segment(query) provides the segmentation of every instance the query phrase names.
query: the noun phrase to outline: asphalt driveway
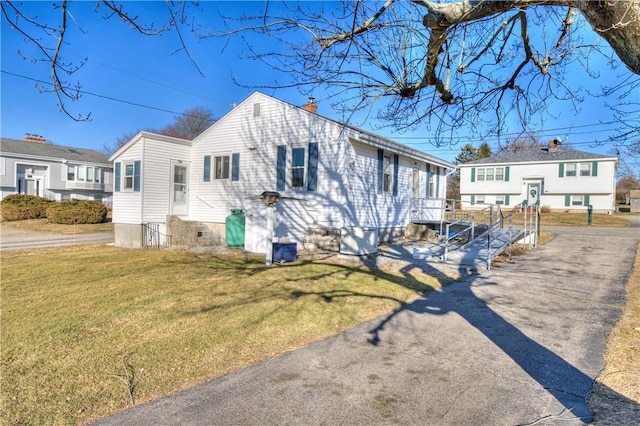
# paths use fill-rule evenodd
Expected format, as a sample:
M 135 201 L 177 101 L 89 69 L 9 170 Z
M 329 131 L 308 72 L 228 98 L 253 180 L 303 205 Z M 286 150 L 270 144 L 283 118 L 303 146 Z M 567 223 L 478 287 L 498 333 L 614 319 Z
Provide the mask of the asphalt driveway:
M 8 250 L 27 249 L 64 246 L 81 244 L 104 243 L 109 243 L 114 241 L 114 237 L 113 232 L 103 232 L 99 233 L 70 235 L 39 232 L 7 226 L 0 225 L 0 251 Z
M 96 425 L 157 425 L 386 424 L 421 424 L 438 425 L 471 424 L 511 425 L 522 424 L 586 424 L 593 418 L 585 401 L 595 378 L 604 365 L 603 354 L 607 336 L 624 307 L 624 286 L 630 273 L 640 239 L 640 229 L 554 228 L 556 237 L 545 246 L 517 258 L 513 262 L 455 283 L 375 320 L 360 325 L 345 332 L 218 379 L 98 421 Z M 407 264 L 406 269 L 424 266 Z

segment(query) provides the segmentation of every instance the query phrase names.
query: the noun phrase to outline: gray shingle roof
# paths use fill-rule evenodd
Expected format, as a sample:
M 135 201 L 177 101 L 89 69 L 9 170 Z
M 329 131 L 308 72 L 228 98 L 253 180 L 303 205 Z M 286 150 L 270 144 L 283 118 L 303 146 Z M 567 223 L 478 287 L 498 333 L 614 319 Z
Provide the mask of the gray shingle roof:
M 577 160 L 609 158 L 616 159 L 616 156 L 609 156 L 576 150 L 559 148 L 554 151 L 547 148 L 525 148 L 515 151 L 504 150 L 497 154 L 490 157 L 468 162 L 459 166 L 482 164 L 505 163 L 540 162 L 557 162 Z
M 64 159 L 70 162 L 75 162 L 101 164 L 109 164 L 108 157 L 101 153 L 95 150 L 57 145 L 37 143 L 13 139 L 0 138 L 0 152 L 4 154 L 12 154 L 43 157 L 48 157 L 56 159 Z

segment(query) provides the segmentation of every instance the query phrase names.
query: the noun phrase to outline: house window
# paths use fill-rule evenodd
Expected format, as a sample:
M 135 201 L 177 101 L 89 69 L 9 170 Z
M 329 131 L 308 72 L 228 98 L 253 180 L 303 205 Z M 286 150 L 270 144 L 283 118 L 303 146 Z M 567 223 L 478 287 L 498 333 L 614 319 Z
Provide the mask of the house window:
M 502 205 L 506 204 L 505 203 L 505 196 L 503 195 L 497 195 L 495 200 L 495 204 Z
M 497 167 L 495 168 L 480 168 L 476 169 L 476 181 L 505 181 L 505 167 Z
M 492 168 L 487 168 L 485 173 L 485 177 L 486 181 L 493 181 L 494 179 L 494 169 Z
M 293 188 L 304 188 L 305 164 L 305 148 L 292 148 L 292 165 L 291 169 L 292 175 L 292 180 L 291 180 Z
M 68 166 L 67 179 L 69 181 L 75 181 L 76 171 L 76 166 L 74 165 L 70 165 Z
M 130 162 L 132 163 L 125 163 L 124 166 L 124 182 L 123 189 L 126 190 L 133 190 L 134 176 L 134 163 Z
M 580 176 L 591 176 L 591 164 L 589 163 L 580 163 Z
M 434 197 L 435 195 L 435 183 L 434 179 L 435 179 L 433 175 L 430 175 L 429 180 L 429 195 L 430 197 Z
M 84 182 L 86 177 L 86 170 L 84 167 L 80 166 L 78 167 L 77 168 L 77 173 L 76 177 L 77 181 L 79 181 Z
M 483 204 L 485 203 L 485 199 L 484 195 L 476 195 L 475 199 L 475 203 L 478 204 Z
M 174 182 L 173 201 L 178 203 L 182 202 L 182 203 L 186 202 L 187 196 L 187 167 L 184 165 L 174 165 Z
M 577 196 L 573 195 L 575 196 L 571 196 L 571 205 L 574 206 L 583 206 L 584 204 L 584 196 Z
M 215 179 L 229 179 L 229 155 L 226 156 L 219 156 L 215 157 Z
M 383 192 L 390 192 L 392 185 L 392 164 L 390 155 L 384 155 L 383 172 Z
M 412 179 L 413 187 L 413 197 L 415 198 L 419 198 L 420 194 L 420 174 L 419 170 L 415 169 L 413 169 Z
M 92 167 L 87 167 L 86 172 L 86 178 L 87 182 L 93 182 L 94 180 L 94 168 Z
M 570 177 L 575 177 L 577 174 L 577 164 L 575 163 L 569 163 L 567 164 L 566 165 L 566 169 L 565 176 Z

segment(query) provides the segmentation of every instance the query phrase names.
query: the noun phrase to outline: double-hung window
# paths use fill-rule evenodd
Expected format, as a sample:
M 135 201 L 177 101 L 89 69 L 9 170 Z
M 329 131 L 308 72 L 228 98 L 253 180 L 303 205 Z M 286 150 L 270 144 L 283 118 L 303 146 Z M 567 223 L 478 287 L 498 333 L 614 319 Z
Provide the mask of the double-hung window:
M 413 189 L 412 193 L 414 198 L 418 198 L 420 195 L 420 173 L 418 169 L 413 169 L 412 174 L 412 189 Z
M 504 181 L 504 168 L 500 167 L 496 167 L 498 168 L 495 168 L 495 180 L 498 181 Z
M 591 176 L 591 164 L 589 163 L 580 163 L 580 176 Z
M 478 168 L 477 171 L 477 181 L 485 181 L 485 169 L 483 168 Z
M 224 156 L 215 156 L 215 179 L 229 179 L 229 168 L 230 170 L 229 164 L 230 164 L 228 155 Z
M 565 176 L 569 177 L 573 177 L 577 176 L 577 164 L 575 163 L 567 163 L 566 166 Z
M 390 155 L 384 155 L 383 172 L 383 192 L 387 192 L 387 193 L 391 191 L 392 183 L 392 164 Z
M 73 165 L 69 165 L 67 169 L 67 180 L 70 181 L 75 181 L 76 177 L 76 170 L 77 166 Z
M 486 181 L 494 181 L 494 169 L 492 168 L 487 168 L 486 171 Z
M 291 180 L 293 188 L 304 188 L 305 182 L 305 148 L 301 147 L 296 148 L 292 148 Z
M 123 189 L 126 190 L 133 190 L 134 182 L 134 165 L 133 161 L 128 163 L 124 163 L 124 178 Z

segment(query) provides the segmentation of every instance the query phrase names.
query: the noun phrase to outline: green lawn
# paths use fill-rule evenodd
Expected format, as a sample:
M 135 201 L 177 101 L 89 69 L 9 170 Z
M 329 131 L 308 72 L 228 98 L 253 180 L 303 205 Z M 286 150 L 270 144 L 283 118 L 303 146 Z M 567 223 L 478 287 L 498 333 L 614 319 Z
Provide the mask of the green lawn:
M 132 394 L 137 404 L 221 375 L 345 329 L 395 308 L 425 292 L 441 286 L 446 278 L 437 279 L 415 271 L 402 273 L 352 266 L 303 261 L 265 268 L 263 257 L 225 256 L 166 251 L 127 250 L 97 245 L 27 251 L 4 252 L 0 254 L 2 269 L 1 301 L 2 424 L 78 424 L 122 410 L 131 403 L 124 376 L 132 373 L 138 382 Z M 125 364 L 132 368 L 125 374 Z

